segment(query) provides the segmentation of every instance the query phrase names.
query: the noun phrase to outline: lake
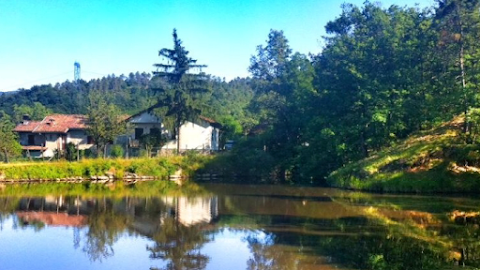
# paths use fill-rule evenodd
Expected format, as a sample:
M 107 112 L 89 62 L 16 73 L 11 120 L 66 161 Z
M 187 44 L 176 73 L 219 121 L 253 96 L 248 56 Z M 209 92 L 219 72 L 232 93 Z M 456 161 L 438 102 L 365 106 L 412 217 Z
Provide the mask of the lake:
M 79 194 L 69 195 L 54 194 L 38 196 L 28 192 L 24 195 L 8 196 L 4 190 L 0 199 L 0 270 L 15 269 L 247 269 L 386 269 L 475 269 L 480 266 L 479 220 L 477 213 L 480 207 L 480 199 L 442 196 L 382 195 L 323 188 L 268 185 L 201 184 L 198 194 L 116 196 Z

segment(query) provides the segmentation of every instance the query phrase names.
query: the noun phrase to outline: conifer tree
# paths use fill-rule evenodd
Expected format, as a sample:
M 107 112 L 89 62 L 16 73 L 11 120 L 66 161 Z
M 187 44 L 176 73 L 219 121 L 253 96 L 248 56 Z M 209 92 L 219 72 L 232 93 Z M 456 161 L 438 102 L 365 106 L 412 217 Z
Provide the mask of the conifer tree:
M 153 64 L 158 70 L 153 72 L 155 77 L 164 79 L 168 84 L 161 88 L 157 89 L 160 93 L 160 97 L 156 106 L 153 107 L 161 108 L 162 120 L 168 125 L 173 126 L 174 134 L 177 138 L 177 152 L 180 151 L 180 126 L 188 120 L 193 121 L 201 114 L 201 103 L 202 95 L 209 92 L 208 81 L 208 77 L 201 71 L 206 65 L 196 64 L 197 60 L 189 57 L 189 53 L 182 44 L 178 36 L 175 28 L 173 34 L 174 45 L 173 49 L 164 48 L 159 51 L 159 56 L 166 58 L 167 63 L 163 63 Z M 199 73 L 192 73 L 196 69 L 200 69 Z

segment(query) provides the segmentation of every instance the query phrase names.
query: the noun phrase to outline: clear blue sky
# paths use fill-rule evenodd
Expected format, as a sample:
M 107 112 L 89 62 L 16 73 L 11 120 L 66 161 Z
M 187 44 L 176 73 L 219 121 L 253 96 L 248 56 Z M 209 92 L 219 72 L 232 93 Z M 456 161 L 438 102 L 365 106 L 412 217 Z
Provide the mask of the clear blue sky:
M 165 47 L 172 48 L 172 29 L 177 28 L 179 36 L 192 57 L 209 66 L 205 72 L 228 79 L 248 76 L 249 59 L 255 52 L 256 46 L 265 43 L 270 29 L 283 30 L 293 50 L 303 53 L 317 53 L 321 51 L 325 24 L 340 15 L 342 3 L 347 2 L 362 6 L 363 0 L 346 1 L 342 0 L 186 0 L 120 0 L 114 1 L 92 0 L 0 0 L 0 91 L 9 91 L 23 87 L 28 88 L 35 84 L 55 83 L 73 79 L 73 62 L 80 61 L 82 68 L 82 78 L 87 80 L 109 74 L 119 75 L 137 71 L 152 72 L 152 64 L 160 62 L 158 50 Z M 387 7 L 393 4 L 404 6 L 413 6 L 417 3 L 424 7 L 433 5 L 433 0 L 382 0 L 382 6 Z

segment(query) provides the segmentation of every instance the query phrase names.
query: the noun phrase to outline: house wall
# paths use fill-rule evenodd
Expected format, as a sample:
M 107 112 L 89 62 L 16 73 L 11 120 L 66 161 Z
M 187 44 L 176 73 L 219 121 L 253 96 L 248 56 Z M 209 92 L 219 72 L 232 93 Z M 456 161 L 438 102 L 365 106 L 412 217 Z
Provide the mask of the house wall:
M 161 118 L 154 116 L 154 115 L 147 112 L 143 112 L 142 114 L 133 117 L 128 121 L 131 125 L 131 132 L 127 135 L 130 137 L 135 140 L 136 140 L 140 139 L 135 137 L 135 129 L 138 128 L 142 128 L 143 130 L 143 134 L 149 134 L 151 130 L 152 129 L 157 128 L 162 130 L 162 133 L 166 132 L 162 123 Z
M 72 143 L 77 146 L 78 144 L 79 149 L 82 150 L 88 149 L 94 146 L 92 145 L 94 144 L 88 144 L 88 135 L 86 131 L 84 130 L 71 130 L 69 131 L 68 131 L 66 140 L 67 144 Z
M 181 126 L 180 135 L 180 150 L 212 150 L 216 151 L 219 150 L 219 129 L 213 127 L 208 123 L 204 121 L 201 121 L 198 123 L 187 122 Z M 161 149 L 177 149 L 177 144 L 175 140 L 171 140 Z
M 186 150 L 187 149 L 205 149 L 216 150 L 214 145 L 212 145 L 212 134 L 214 134 L 214 128 L 207 123 L 203 121 L 199 121 L 198 123 L 187 122 L 181 126 L 180 131 L 180 149 Z
M 212 207 L 212 202 L 216 204 L 217 200 L 213 200 L 213 198 L 209 198 L 199 197 L 195 198 L 179 197 L 177 201 L 177 217 L 180 223 L 181 223 L 185 226 L 189 226 L 197 224 L 206 223 L 210 223 L 215 216 L 212 212 L 212 208 L 214 209 L 216 205 Z
M 138 128 L 142 128 L 143 130 L 143 134 L 149 134 L 151 130 L 152 129 L 159 128 L 157 129 L 162 129 L 162 133 L 166 132 L 165 131 L 163 128 L 163 125 L 160 123 L 153 124 L 155 123 L 146 124 L 142 123 L 132 124 L 132 130 L 130 134 L 129 135 L 131 138 L 137 140 L 141 138 L 135 138 L 135 129 Z
M 29 135 L 34 135 L 34 145 L 37 146 L 43 146 L 45 142 L 43 135 L 31 133 L 25 133 L 21 132 L 23 133 L 19 133 L 19 141 L 21 145 L 28 146 L 29 144 L 28 139 Z
M 60 150 L 63 149 L 63 142 L 61 137 L 60 134 L 54 133 L 46 133 L 48 134 L 44 134 L 45 138 L 45 147 L 46 147 L 51 150 L 60 149 Z

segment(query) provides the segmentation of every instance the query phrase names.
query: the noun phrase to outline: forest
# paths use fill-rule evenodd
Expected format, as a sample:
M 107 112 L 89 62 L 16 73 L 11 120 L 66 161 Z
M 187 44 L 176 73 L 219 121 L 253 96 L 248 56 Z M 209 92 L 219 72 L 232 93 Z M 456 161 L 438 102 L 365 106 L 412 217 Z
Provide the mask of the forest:
M 394 145 L 416 132 L 429 129 L 458 116 L 462 117 L 461 141 L 475 151 L 479 140 L 480 112 L 478 101 L 480 71 L 480 0 L 437 0 L 433 6 L 425 9 L 397 6 L 383 7 L 377 3 L 366 1 L 361 7 L 346 3 L 342 7 L 342 13 L 324 27 L 327 33 L 321 53 L 307 55 L 295 52 L 282 30 L 270 30 L 265 43 L 253 49 L 249 69 L 251 76 L 228 81 L 205 73 L 206 90 L 200 97 L 189 100 L 202 115 L 215 119 L 224 126 L 223 140 L 235 140 L 235 147 L 219 161 L 226 168 L 246 174 L 321 183 L 330 173 L 348 164 L 368 157 L 378 151 Z M 123 114 L 133 114 L 157 104 L 166 93 L 158 89 L 175 88 L 174 83 L 156 70 L 153 74 L 137 72 L 119 76 L 113 75 L 89 81 L 67 82 L 54 85 L 41 85 L 0 96 L 0 106 L 3 118 L 17 123 L 25 113 L 38 120 L 48 113 L 86 114 L 88 110 L 88 94 L 93 91 L 100 91 L 108 102 L 115 105 Z M 7 122 L 0 125 L 0 132 L 6 133 Z M 155 52 L 152 52 L 152 64 L 156 62 Z M 198 60 L 208 65 L 208 58 Z

